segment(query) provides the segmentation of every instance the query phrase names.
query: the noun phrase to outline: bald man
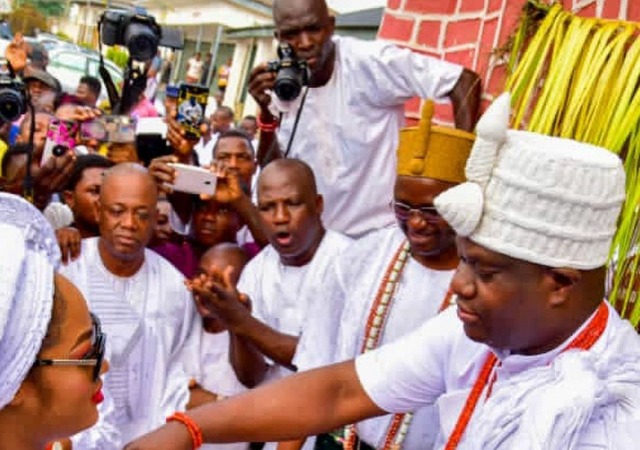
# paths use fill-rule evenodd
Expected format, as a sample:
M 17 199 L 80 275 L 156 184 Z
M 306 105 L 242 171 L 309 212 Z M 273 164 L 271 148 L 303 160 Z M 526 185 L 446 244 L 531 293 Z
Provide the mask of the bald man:
M 258 180 L 258 208 L 270 242 L 245 268 L 238 283 L 235 302 L 218 302 L 207 304 L 211 312 L 223 321 L 231 333 L 230 352 L 231 362 L 240 381 L 248 387 L 253 387 L 266 380 L 274 380 L 291 374 L 296 370 L 292 363 L 299 337 L 305 327 L 307 312 L 313 302 L 322 301 L 326 297 L 325 280 L 332 275 L 331 267 L 351 241 L 342 234 L 325 229 L 321 219 L 323 199 L 318 193 L 313 172 L 306 163 L 295 159 L 279 159 L 265 167 Z M 232 279 L 228 279 L 229 286 L 234 284 Z M 275 448 L 275 444 L 269 444 L 268 448 Z M 246 297 L 241 301 L 240 292 Z M 251 312 L 245 307 L 248 302 Z M 314 445 L 309 441 L 309 449 Z
M 105 172 L 98 205 L 100 237 L 82 240 L 81 258 L 64 267 L 62 273 L 76 284 L 88 300 L 91 310 L 99 316 L 110 339 L 111 376 L 105 379 L 105 395 L 110 396 L 116 409 L 101 420 L 120 430 L 122 442 L 137 437 L 162 424 L 167 416 L 216 397 L 199 388 L 189 389 L 189 378 L 184 371 L 180 360 L 182 353 L 190 345 L 189 336 L 197 315 L 180 273 L 161 257 L 145 248 L 152 236 L 156 221 L 158 192 L 154 181 L 143 166 L 126 163 L 116 166 Z M 96 443 L 92 448 L 119 448 L 117 443 L 108 445 Z M 101 422 L 89 432 L 101 437 Z
M 330 15 L 325 0 L 276 0 L 273 6 L 275 36 L 279 41 L 290 45 L 299 59 L 306 60 L 310 73 L 308 88 L 294 101 L 284 101 L 273 95 L 276 73 L 269 71 L 266 63 L 259 66 L 250 75 L 249 90 L 260 107 L 259 123 L 263 123 L 258 154 L 260 164 L 285 155 L 302 159 L 310 165 L 316 174 L 320 193 L 324 196 L 326 205 L 323 218 L 328 227 L 355 238 L 396 222 L 389 206 L 395 178 L 395 152 L 398 142 L 398 131 L 404 123 L 403 105 L 409 99 L 416 96 L 453 102 L 456 127 L 468 131 L 473 130 L 478 114 L 481 85 L 477 74 L 460 66 L 379 41 L 366 41 L 334 36 L 335 18 Z

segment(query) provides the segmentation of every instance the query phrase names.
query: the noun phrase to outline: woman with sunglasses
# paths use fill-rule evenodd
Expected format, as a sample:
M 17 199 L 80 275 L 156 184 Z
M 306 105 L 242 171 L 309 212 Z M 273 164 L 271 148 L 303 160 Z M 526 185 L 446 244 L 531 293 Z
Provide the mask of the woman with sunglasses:
M 54 272 L 60 257 L 54 233 L 44 217 L 27 202 L 15 196 L 0 192 L 0 449 L 42 450 L 55 444 L 54 448 L 70 448 L 69 437 L 95 424 L 98 419 L 98 405 L 102 400 L 100 375 L 108 370 L 108 364 L 103 360 L 105 341 L 98 320 L 89 313 L 84 298 L 71 282 Z

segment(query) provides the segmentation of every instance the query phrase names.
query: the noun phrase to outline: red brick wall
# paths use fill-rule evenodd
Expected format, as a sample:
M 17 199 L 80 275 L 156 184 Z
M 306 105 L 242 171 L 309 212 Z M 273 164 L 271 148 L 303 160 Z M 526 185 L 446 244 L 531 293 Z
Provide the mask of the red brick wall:
M 415 50 L 467 66 L 478 72 L 483 77 L 485 104 L 502 92 L 505 74 L 502 62 L 492 55 L 492 50 L 503 45 L 510 33 L 514 30 L 522 7 L 526 0 L 388 0 L 387 6 L 379 32 L 378 37 Z M 612 18 L 625 20 L 640 21 L 640 0 L 563 0 L 564 7 L 582 16 Z M 436 110 L 437 118 L 440 122 L 451 123 L 452 117 L 450 105 L 439 105 Z M 410 122 L 416 120 L 420 106 L 420 101 L 415 99 L 407 103 L 407 116 Z

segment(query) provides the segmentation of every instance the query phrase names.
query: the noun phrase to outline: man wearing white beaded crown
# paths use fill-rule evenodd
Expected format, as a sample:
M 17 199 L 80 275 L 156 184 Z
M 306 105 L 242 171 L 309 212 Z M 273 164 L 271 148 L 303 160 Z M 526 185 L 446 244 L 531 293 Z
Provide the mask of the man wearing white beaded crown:
M 300 370 L 306 370 L 355 357 L 364 352 L 397 340 L 413 331 L 426 321 L 451 304 L 449 285 L 459 261 L 455 244 L 455 232 L 440 216 L 433 205 L 434 197 L 465 180 L 464 170 L 475 136 L 462 130 L 432 125 L 433 103 L 429 101 L 424 104 L 420 126 L 401 130 L 397 153 L 398 163 L 393 199 L 390 205 L 397 219 L 397 226 L 385 228 L 356 241 L 335 264 L 334 282 L 340 286 L 329 299 L 316 303 L 312 315 L 315 319 L 302 333 L 293 362 Z M 419 409 L 413 414 L 390 415 L 363 421 L 333 434 L 319 436 L 316 449 L 388 449 L 392 444 L 406 450 L 427 450 L 433 448 L 438 431 L 438 417 L 434 406 Z M 300 443 L 282 443 L 278 450 L 297 449 Z
M 400 413 L 436 403 L 442 428 L 437 448 L 483 450 L 553 450 L 634 449 L 640 437 L 640 338 L 604 299 L 605 266 L 624 196 L 625 176 L 620 158 L 603 148 L 527 132 L 507 130 L 510 97 L 506 95 L 495 101 L 478 125 L 476 141 L 466 167 L 467 182 L 440 194 L 434 201 L 437 210 L 458 234 L 456 243 L 461 261 L 451 284 L 458 308 L 450 308 L 405 338 L 347 362 L 296 375 L 236 399 L 205 406 L 188 414 L 209 442 L 242 439 L 290 439 L 301 434 L 313 434 L 387 412 Z M 188 435 L 178 423 L 165 427 L 131 445 L 126 450 L 145 450 L 173 438 L 176 445 L 167 449 L 187 448 Z

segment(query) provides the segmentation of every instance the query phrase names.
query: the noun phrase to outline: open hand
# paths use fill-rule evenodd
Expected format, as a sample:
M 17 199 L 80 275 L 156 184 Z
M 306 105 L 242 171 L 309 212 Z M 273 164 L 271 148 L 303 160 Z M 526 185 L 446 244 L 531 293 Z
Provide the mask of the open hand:
M 70 227 L 66 227 L 55 230 L 55 232 L 62 255 L 62 263 L 66 264 L 70 261 L 74 261 L 80 256 L 81 250 L 81 237 L 80 233 L 76 228 Z

